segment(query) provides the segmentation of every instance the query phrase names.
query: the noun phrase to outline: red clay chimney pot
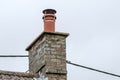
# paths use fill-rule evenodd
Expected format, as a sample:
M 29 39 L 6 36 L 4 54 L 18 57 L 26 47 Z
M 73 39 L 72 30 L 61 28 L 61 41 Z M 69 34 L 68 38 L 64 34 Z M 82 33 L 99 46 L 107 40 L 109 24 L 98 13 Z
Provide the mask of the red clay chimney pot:
M 44 11 L 43 9 L 43 14 L 44 14 L 43 18 L 44 22 L 44 31 L 47 32 L 55 32 L 55 25 L 56 15 L 55 17 L 56 10 L 52 9 L 45 9 Z

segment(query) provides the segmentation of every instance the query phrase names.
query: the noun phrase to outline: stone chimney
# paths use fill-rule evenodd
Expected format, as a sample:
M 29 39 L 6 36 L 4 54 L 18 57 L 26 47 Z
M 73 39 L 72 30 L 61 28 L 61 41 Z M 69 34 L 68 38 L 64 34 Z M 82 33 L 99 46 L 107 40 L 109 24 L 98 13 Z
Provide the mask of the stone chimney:
M 69 34 L 68 33 L 56 32 L 55 31 L 55 20 L 56 18 L 54 14 L 56 13 L 56 11 L 52 9 L 47 9 L 43 11 L 44 14 L 43 18 L 44 22 L 44 30 L 26 49 L 26 51 L 30 52 L 29 53 L 29 71 L 33 73 L 39 73 L 40 77 L 39 75 L 40 80 L 42 79 L 43 80 L 42 78 L 44 78 L 44 80 L 67 80 L 67 76 L 66 61 L 66 38 Z

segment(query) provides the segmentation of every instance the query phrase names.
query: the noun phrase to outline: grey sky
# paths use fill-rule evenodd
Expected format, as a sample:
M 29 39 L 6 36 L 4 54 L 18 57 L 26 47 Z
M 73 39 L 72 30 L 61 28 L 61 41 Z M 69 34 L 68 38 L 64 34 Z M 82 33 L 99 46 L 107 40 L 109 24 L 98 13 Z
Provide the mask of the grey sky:
M 0 0 L 0 50 L 0 54 L 27 54 L 27 52 L 25 52 L 25 48 L 43 31 L 42 10 L 46 9 L 47 8 L 52 8 L 57 10 L 57 15 L 56 13 L 57 18 L 56 23 L 56 31 L 62 32 L 66 32 L 70 33 L 70 35 L 67 39 L 67 59 L 73 62 L 98 69 L 103 70 L 117 74 L 120 74 L 120 66 L 119 62 L 120 58 L 120 25 L 120 1 L 118 0 L 51 0 L 53 1 L 47 0 Z M 120 78 L 113 77 L 92 71 L 68 65 L 68 80 L 120 80 Z M 0 69 L 7 70 L 20 71 L 24 71 L 28 70 L 28 60 L 24 58 L 12 58 L 14 59 L 6 58 L 0 58 Z

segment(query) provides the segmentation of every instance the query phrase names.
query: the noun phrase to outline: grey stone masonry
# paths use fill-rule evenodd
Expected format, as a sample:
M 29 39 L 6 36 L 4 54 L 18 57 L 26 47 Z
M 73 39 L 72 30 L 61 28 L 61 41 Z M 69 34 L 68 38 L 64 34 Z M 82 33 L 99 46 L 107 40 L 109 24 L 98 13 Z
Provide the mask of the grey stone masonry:
M 68 33 L 52 32 L 44 32 L 36 38 L 30 45 L 30 46 L 27 47 L 26 50 L 29 51 L 29 71 L 33 73 L 38 73 L 43 75 L 41 76 L 45 76 L 48 80 L 67 80 L 66 74 L 67 76 L 66 61 L 66 38 L 69 34 Z

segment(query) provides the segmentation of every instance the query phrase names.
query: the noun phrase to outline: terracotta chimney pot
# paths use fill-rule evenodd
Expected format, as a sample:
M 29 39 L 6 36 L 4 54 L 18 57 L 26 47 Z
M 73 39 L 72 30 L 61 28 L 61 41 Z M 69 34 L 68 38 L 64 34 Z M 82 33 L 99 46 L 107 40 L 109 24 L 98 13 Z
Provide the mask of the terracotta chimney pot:
M 56 10 L 52 9 L 45 9 L 44 11 L 43 9 L 43 14 L 44 14 L 43 18 L 44 24 L 44 32 L 55 32 L 55 25 L 56 15 L 55 17 Z

